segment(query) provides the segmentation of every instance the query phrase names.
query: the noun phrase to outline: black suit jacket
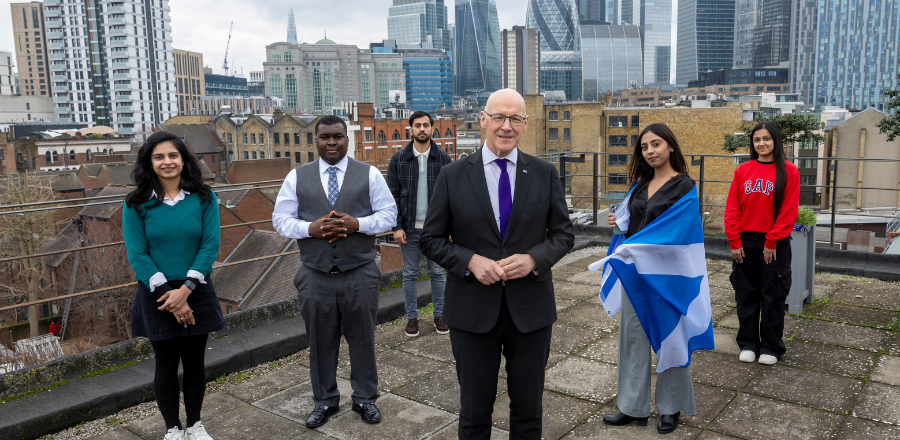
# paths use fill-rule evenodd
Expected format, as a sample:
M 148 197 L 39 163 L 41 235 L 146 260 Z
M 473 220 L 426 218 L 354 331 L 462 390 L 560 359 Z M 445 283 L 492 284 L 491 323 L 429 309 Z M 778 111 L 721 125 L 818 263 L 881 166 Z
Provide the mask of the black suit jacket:
M 516 327 L 524 333 L 550 326 L 557 319 L 551 267 L 571 249 L 574 243 L 573 227 L 568 215 L 563 189 L 554 165 L 518 151 L 515 192 L 505 239 L 501 239 L 487 187 L 481 150 L 468 157 L 443 167 L 435 187 L 420 240 L 423 255 L 448 270 L 443 319 L 449 326 L 474 333 L 487 333 L 497 322 L 501 304 L 502 281 L 486 286 L 472 276 L 466 276 L 467 265 L 474 253 L 498 261 L 514 254 L 527 253 L 535 259 L 537 275 L 506 281 L 507 304 Z
M 389 162 L 386 179 L 389 188 L 394 198 L 398 209 L 398 213 L 396 226 L 391 229 L 395 231 L 400 229 L 411 232 L 414 228 L 417 204 L 418 168 L 418 162 L 413 151 L 413 141 L 410 141 L 404 149 L 393 154 Z M 452 158 L 445 152 L 432 140 L 428 155 L 427 165 L 426 169 L 428 186 L 427 191 L 428 200 L 430 200 L 441 168 L 446 165 L 452 163 Z

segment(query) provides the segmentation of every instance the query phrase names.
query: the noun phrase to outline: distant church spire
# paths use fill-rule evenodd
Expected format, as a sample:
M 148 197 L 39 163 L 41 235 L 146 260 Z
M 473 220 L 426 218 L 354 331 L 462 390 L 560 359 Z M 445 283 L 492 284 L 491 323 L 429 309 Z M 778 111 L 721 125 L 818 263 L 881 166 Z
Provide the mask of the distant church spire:
M 288 23 L 287 42 L 291 44 L 297 45 L 298 44 L 296 28 L 293 9 L 292 6 L 289 11 Z

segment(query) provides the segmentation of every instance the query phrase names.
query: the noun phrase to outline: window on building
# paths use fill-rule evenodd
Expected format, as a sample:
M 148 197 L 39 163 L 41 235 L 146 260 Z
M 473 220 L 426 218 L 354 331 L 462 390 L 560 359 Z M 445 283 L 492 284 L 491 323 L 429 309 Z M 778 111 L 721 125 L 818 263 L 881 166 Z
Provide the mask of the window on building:
M 631 137 L 631 141 L 629 145 L 630 146 L 634 146 L 637 142 L 639 135 L 632 135 Z
M 277 151 L 274 152 L 275 158 L 280 158 L 281 156 L 281 152 Z
M 244 150 L 243 155 L 244 160 L 249 160 L 249 152 L 245 151 Z
M 243 133 L 243 143 L 246 144 L 248 143 L 248 135 L 247 133 Z
M 445 143 L 444 146 L 445 152 L 449 153 L 450 154 L 454 153 L 454 144 L 452 143 Z
M 625 173 L 610 173 L 608 179 L 608 183 L 611 185 L 627 185 L 627 178 Z
M 257 153 L 258 152 L 254 151 L 252 153 L 252 159 L 256 160 L 257 158 Z
M 627 127 L 628 123 L 628 116 L 609 116 L 609 127 Z
M 71 161 L 75 161 L 76 159 L 76 155 L 74 150 L 70 150 L 69 155 L 69 160 Z
M 233 141 L 232 135 L 233 134 L 229 133 L 227 135 L 227 143 L 231 144 Z
M 800 149 L 811 149 L 813 150 L 818 149 L 818 143 L 813 140 L 809 140 L 801 142 L 800 143 Z
M 549 150 L 549 162 L 554 163 L 558 163 L 559 161 L 559 151 L 557 150 Z
M 279 145 L 280 143 L 280 134 L 276 132 L 275 134 L 274 132 L 274 143 L 275 145 Z
M 609 137 L 609 147 L 628 147 L 628 135 L 614 135 Z
M 392 138 L 392 140 L 400 140 L 400 135 L 398 131 L 396 129 L 393 133 Z
M 315 160 L 314 158 L 314 154 L 312 152 L 308 152 L 308 162 L 311 162 Z
M 631 127 L 639 127 L 639 115 L 633 115 L 631 118 Z
M 260 159 L 265 159 L 266 157 L 265 152 L 260 152 Z
M 386 146 L 386 137 L 383 131 L 379 131 L 377 142 L 379 146 Z
M 294 144 L 296 145 L 300 145 L 300 133 L 294 133 Z
M 284 146 L 285 145 L 290 145 L 290 141 L 289 134 L 287 133 L 283 133 Z
M 452 138 L 452 132 L 449 128 L 447 129 L 446 129 L 444 137 L 447 138 Z
M 564 128 L 563 132 L 564 132 L 563 136 L 563 140 L 566 141 L 571 141 L 570 134 L 570 129 L 568 128 Z
M 255 133 L 251 133 L 250 136 L 251 140 L 251 144 L 256 144 L 256 135 Z
M 295 156 L 294 158 L 297 165 L 302 164 L 302 159 L 301 152 L 295 152 L 294 156 Z
M 559 140 L 558 133 L 558 128 L 550 128 L 548 131 L 548 140 L 551 141 L 557 141 Z
M 370 142 L 371 140 L 371 131 L 370 129 L 366 129 L 365 131 L 364 129 L 364 138 L 365 142 Z
M 263 145 L 264 144 L 265 144 L 264 136 L 263 134 L 259 134 L 258 138 L 259 140 L 259 144 Z
M 620 154 L 616 154 L 614 155 L 608 155 L 608 166 L 627 166 L 628 155 Z
M 807 169 L 816 168 L 816 160 L 812 159 L 800 159 L 798 164 L 798 168 L 805 168 Z
M 800 178 L 800 183 L 801 185 L 810 186 L 816 185 L 816 175 L 801 175 Z
M 234 153 L 233 151 L 229 151 L 228 154 L 228 160 L 231 162 L 235 161 L 234 160 Z
M 53 162 L 52 157 L 52 155 L 50 151 L 47 151 L 45 154 L 45 160 L 48 164 L 49 163 Z
M 558 112 L 556 111 L 550 111 L 549 114 L 548 119 L 551 121 L 558 121 Z
M 571 120 L 571 116 L 570 111 L 564 111 L 563 121 L 569 121 Z
M 92 152 L 89 148 L 86 152 L 86 158 L 89 162 L 90 161 L 92 160 Z
M 312 145 L 313 143 L 313 134 L 308 132 L 307 134 L 306 132 L 307 138 L 307 144 Z

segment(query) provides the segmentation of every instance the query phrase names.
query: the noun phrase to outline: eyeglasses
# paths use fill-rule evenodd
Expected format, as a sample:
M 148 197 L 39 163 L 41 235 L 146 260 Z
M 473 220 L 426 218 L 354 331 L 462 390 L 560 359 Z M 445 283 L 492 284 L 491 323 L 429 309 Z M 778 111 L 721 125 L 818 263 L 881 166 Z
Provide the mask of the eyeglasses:
M 514 115 L 510 116 L 499 114 L 492 114 L 484 113 L 490 117 L 491 122 L 498 125 L 502 125 L 508 118 L 511 126 L 518 126 L 522 125 L 527 117 L 522 117 Z

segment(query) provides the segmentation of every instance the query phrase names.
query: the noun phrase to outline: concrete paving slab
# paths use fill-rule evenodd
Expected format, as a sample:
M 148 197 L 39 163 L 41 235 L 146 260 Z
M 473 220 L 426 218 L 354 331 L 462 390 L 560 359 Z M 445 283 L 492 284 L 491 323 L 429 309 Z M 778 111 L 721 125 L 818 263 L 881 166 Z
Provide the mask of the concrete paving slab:
M 569 354 L 557 352 L 551 350 L 549 354 L 547 363 L 545 368 L 549 368 L 557 364 L 569 356 Z
M 234 410 L 245 405 L 244 403 L 230 395 L 221 392 L 207 395 L 204 398 L 201 414 L 201 418 L 205 426 L 207 421 L 214 419 L 218 416 Z M 156 439 L 164 436 L 166 429 L 162 416 L 158 411 L 154 411 L 154 413 L 151 417 L 126 424 L 124 427 L 131 432 L 145 439 Z M 179 418 L 183 424 L 186 422 L 185 408 L 182 402 L 179 406 Z
M 561 321 L 601 330 L 612 331 L 618 328 L 619 320 L 618 314 L 610 318 L 601 305 L 589 302 L 582 302 L 558 314 L 558 321 Z
M 736 355 L 740 353 L 740 349 L 735 340 L 738 330 L 721 327 L 717 327 L 713 329 L 714 333 L 714 344 L 715 346 L 714 351 L 727 354 Z
M 604 404 L 612 399 L 615 394 L 616 384 L 616 366 L 594 361 L 575 356 L 572 356 L 547 370 L 544 388 Z
M 817 276 L 814 284 L 814 296 L 817 298 L 829 298 L 840 289 L 840 285 L 821 284 Z
M 566 281 L 554 281 L 554 292 L 557 300 L 563 299 L 576 301 L 580 301 L 599 296 L 599 290 L 596 286 L 570 282 Z M 554 275 L 557 273 L 554 269 Z
M 596 272 L 584 271 L 567 278 L 566 281 L 594 286 L 599 291 L 599 286 L 600 288 L 602 278 L 599 270 Z
M 896 386 L 900 386 L 900 357 L 887 355 L 882 355 L 870 377 L 870 380 Z
M 551 338 L 551 350 L 562 353 L 575 353 L 597 340 L 606 337 L 611 332 L 596 328 L 591 328 L 573 324 L 563 321 L 557 321 L 553 326 Z
M 263 440 L 281 438 L 291 438 L 299 436 L 304 433 L 307 429 L 304 425 L 291 421 L 250 405 L 241 403 L 241 407 L 208 420 L 204 424 L 210 436 L 218 440 L 247 440 L 256 439 Z
M 570 263 L 567 266 L 575 268 L 579 268 L 583 271 L 588 271 L 588 266 L 593 263 L 605 257 L 606 251 L 604 248 L 604 250 L 593 255 Z
M 889 338 L 887 343 L 885 347 L 885 352 L 892 355 L 896 355 L 900 356 L 900 332 L 894 331 Z
M 771 368 L 765 368 L 744 388 L 745 392 L 811 407 L 844 414 L 848 413 L 863 385 L 863 381 L 842 376 L 829 375 L 824 373 L 793 367 L 780 365 L 775 365 Z
M 333 437 L 328 436 L 317 431 L 312 429 L 306 429 L 297 436 L 290 439 L 291 440 L 334 440 Z
M 377 404 L 382 414 L 382 422 L 377 424 L 368 424 L 362 421 L 357 412 L 349 411 L 331 420 L 317 430 L 332 437 L 342 440 L 360 439 L 371 440 L 421 439 L 435 434 L 438 430 L 452 422 L 457 418 L 454 414 L 435 408 L 392 394 L 385 394 L 378 400 Z
M 741 390 L 757 373 L 760 367 L 758 363 L 743 363 L 738 360 L 738 354 L 726 354 L 708 351 L 698 351 L 693 354 L 692 359 L 691 370 L 694 381 L 734 390 Z
M 734 437 L 723 434 L 708 430 L 704 430 L 697 438 L 697 440 L 740 440 L 736 437 Z
M 779 401 L 746 393 L 742 393 L 736 397 L 710 425 L 709 429 L 736 437 L 755 440 L 774 439 L 816 440 L 834 437 L 841 428 L 844 416 L 828 412 Z
M 578 267 L 574 266 L 570 265 L 559 266 L 552 269 L 552 273 L 554 281 L 554 285 L 559 281 L 565 280 L 573 276 L 586 270 L 586 267 Z
M 711 304 L 733 307 L 736 306 L 735 293 L 729 282 L 728 287 L 722 287 L 710 285 L 710 298 Z
M 735 329 L 739 329 L 739 322 L 736 311 L 734 308 L 729 313 L 721 317 L 715 324 L 718 326 L 730 328 Z
M 884 345 L 890 333 L 889 331 L 846 324 L 815 320 L 811 320 L 802 327 L 793 337 L 810 341 L 822 342 L 875 352 L 879 351 Z
M 568 440 L 637 440 L 658 438 L 663 439 L 690 439 L 698 436 L 702 430 L 681 424 L 673 433 L 661 435 L 656 432 L 656 426 L 659 420 L 655 417 L 650 417 L 647 426 L 637 426 L 633 423 L 625 426 L 610 426 L 603 423 L 602 415 L 618 413 L 618 409 L 611 406 L 606 406 L 584 423 L 578 426 L 563 439 Z
M 417 378 L 435 372 L 448 364 L 430 358 L 419 356 L 396 350 L 386 350 L 376 354 L 376 360 L 378 371 L 379 389 L 383 391 L 390 391 L 411 382 Z M 338 376 L 349 380 L 351 369 L 349 363 L 338 368 Z
M 733 287 L 730 280 L 731 270 L 723 270 L 709 275 L 708 277 L 711 290 L 714 287 L 727 291 L 731 291 L 732 295 L 732 302 L 734 299 L 734 293 Z
M 140 440 L 142 438 L 129 431 L 122 426 L 120 426 L 112 430 L 104 433 L 97 436 L 91 437 L 91 440 Z
M 422 376 L 415 381 L 395 390 L 395 394 L 457 414 L 460 410 L 460 391 L 454 366 L 450 365 L 431 374 Z M 498 377 L 497 395 L 507 392 L 507 384 L 505 378 Z
M 454 440 L 458 439 L 458 421 L 457 421 L 442 429 L 434 435 L 428 438 L 428 440 Z M 509 440 L 509 432 L 492 427 L 490 436 L 491 440 Z
M 304 382 L 309 381 L 310 375 L 308 367 L 302 366 L 298 368 L 294 367 L 288 367 L 251 379 L 245 381 L 224 390 L 224 392 L 234 397 L 247 403 L 252 403 L 259 400 Z
M 412 354 L 421 356 L 448 363 L 456 362 L 454 360 L 449 334 L 439 334 L 436 332 L 432 332 L 424 336 L 419 336 L 407 342 L 397 346 L 398 349 Z
M 405 331 L 406 320 L 401 318 L 401 325 L 383 325 L 376 328 L 375 337 L 375 341 L 376 347 L 394 348 L 399 345 L 408 342 L 414 338 L 406 336 Z M 416 338 L 422 337 L 434 332 L 434 326 L 427 322 L 420 320 L 419 330 L 419 334 Z
M 852 415 L 854 416 L 896 425 L 900 423 L 900 387 L 893 386 L 870 381 L 864 387 L 853 409 Z
M 254 406 L 305 426 L 305 421 L 315 406 L 310 382 L 307 381 L 253 403 Z M 337 383 L 340 395 L 339 414 L 350 410 L 352 388 L 349 381 L 338 378 Z
M 789 337 L 793 335 L 806 324 L 809 320 L 808 318 L 800 316 L 786 315 L 785 318 L 785 326 L 783 336 L 785 337 Z
M 600 408 L 600 404 L 545 390 L 543 394 L 543 425 L 541 438 L 549 440 L 561 438 L 573 428 L 589 417 Z M 494 426 L 504 430 L 509 430 L 510 404 L 508 393 L 497 397 L 492 417 Z
M 608 335 L 593 343 L 577 353 L 578 356 L 614 364 L 617 363 L 618 347 L 618 332 L 615 332 Z
M 734 309 L 733 307 L 725 306 L 721 305 L 711 304 L 711 319 L 715 322 L 731 313 L 733 313 Z
M 837 322 L 889 329 L 898 320 L 898 312 L 843 304 L 831 303 L 827 303 L 817 315 L 817 318 Z M 900 301 L 900 295 L 897 300 Z
M 721 412 L 736 396 L 738 392 L 722 388 L 710 386 L 698 383 L 694 383 L 695 402 L 697 413 L 695 416 L 688 416 L 682 413 L 679 421 L 684 424 L 701 428 L 705 427 L 717 417 Z M 652 409 L 654 413 L 658 414 L 654 403 Z M 655 396 L 655 388 L 653 392 Z
M 860 439 L 883 440 L 894 440 L 900 437 L 900 426 L 891 425 L 854 417 L 849 417 L 840 433 L 835 440 L 856 440 Z
M 830 297 L 830 301 L 840 303 L 850 304 L 859 306 L 874 307 L 889 310 L 893 310 L 900 305 L 900 290 L 895 285 L 893 288 L 885 289 L 868 284 L 859 285 L 855 283 L 839 289 Z
M 872 352 L 820 343 L 795 339 L 787 343 L 787 352 L 782 356 L 781 363 L 819 371 L 830 374 L 848 376 L 858 378 L 865 378 L 873 367 L 878 355 Z

